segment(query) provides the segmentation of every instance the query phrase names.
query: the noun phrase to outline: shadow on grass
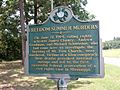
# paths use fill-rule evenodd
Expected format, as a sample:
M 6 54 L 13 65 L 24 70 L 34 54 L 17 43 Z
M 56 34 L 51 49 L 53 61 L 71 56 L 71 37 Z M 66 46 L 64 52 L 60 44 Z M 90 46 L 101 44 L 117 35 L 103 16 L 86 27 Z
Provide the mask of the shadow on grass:
M 83 80 L 82 82 L 82 80 L 80 81 L 76 80 L 78 81 L 71 81 L 69 85 L 68 86 L 68 90 L 71 90 L 76 89 L 82 87 L 86 87 L 84 86 L 89 85 L 93 83 L 93 82 L 87 80 Z
M 45 90 L 44 87 L 44 86 L 39 85 L 38 81 L 42 78 L 38 77 L 27 76 L 24 74 L 23 65 L 22 67 L 21 62 L 3 62 L 5 63 L 0 63 L 0 90 Z
M 24 73 L 23 66 L 22 68 L 21 62 L 11 62 L 9 63 L 0 63 L 0 90 L 57 90 L 57 83 L 54 81 L 49 79 L 38 77 L 26 76 Z M 72 81 L 68 83 L 68 90 L 77 89 L 79 86 L 79 88 L 92 83 L 93 82 L 87 81 Z

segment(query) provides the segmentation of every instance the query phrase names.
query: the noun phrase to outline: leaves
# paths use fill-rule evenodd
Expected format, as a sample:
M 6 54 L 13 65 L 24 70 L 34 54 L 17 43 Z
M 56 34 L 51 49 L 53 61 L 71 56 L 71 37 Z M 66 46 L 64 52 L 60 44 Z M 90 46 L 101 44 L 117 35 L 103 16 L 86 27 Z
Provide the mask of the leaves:
M 114 39 L 112 40 L 107 41 L 103 42 L 103 49 L 116 49 L 120 48 L 120 37 L 114 37 Z
M 48 18 L 49 14 L 51 11 L 51 1 L 49 0 L 45 1 L 47 0 L 25 0 L 25 14 L 27 22 L 32 21 L 30 20 L 34 19 L 34 22 L 38 23 L 42 23 L 43 22 Z M 87 0 L 54 0 L 54 8 L 58 6 L 67 6 L 71 8 L 76 16 L 78 17 L 78 19 L 86 21 L 87 20 L 91 20 L 95 18 L 95 17 L 94 15 L 90 15 L 90 13 L 86 11 L 84 7 L 82 6 L 86 6 L 87 2 Z M 37 3 L 35 6 L 35 2 Z M 37 7 L 36 9 L 34 8 Z M 36 15 L 37 13 L 37 17 Z
M 19 19 L 20 19 L 18 14 L 17 14 L 19 9 L 18 4 L 18 0 L 3 0 L 2 3 L 0 10 L 0 32 L 1 34 L 0 39 L 1 37 L 0 42 L 1 42 L 0 47 L 0 56 L 1 56 L 0 58 L 3 59 L 10 60 L 15 59 L 19 57 L 20 59 L 21 55 L 20 57 L 21 53 L 21 46 L 20 33 L 18 32 L 18 28 L 20 24 Z M 3 5 L 4 2 L 4 7 Z

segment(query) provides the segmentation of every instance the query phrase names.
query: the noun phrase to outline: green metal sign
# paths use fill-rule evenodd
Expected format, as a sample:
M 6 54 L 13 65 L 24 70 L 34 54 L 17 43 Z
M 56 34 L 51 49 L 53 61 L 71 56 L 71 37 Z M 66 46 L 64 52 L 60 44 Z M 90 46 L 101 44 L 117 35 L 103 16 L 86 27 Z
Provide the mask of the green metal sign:
M 103 76 L 103 69 L 101 70 L 102 65 L 101 60 L 102 59 L 100 47 L 99 28 L 99 21 L 94 21 L 84 22 L 80 21 L 74 17 L 72 12 L 69 8 L 63 7 L 58 7 L 53 10 L 53 11 L 47 21 L 42 24 L 33 25 L 29 25 L 28 27 L 27 48 L 27 53 L 26 66 L 26 70 L 27 74 L 32 75 L 44 75 L 63 74 L 67 74 L 71 77 L 79 78 L 80 77 L 98 77 Z

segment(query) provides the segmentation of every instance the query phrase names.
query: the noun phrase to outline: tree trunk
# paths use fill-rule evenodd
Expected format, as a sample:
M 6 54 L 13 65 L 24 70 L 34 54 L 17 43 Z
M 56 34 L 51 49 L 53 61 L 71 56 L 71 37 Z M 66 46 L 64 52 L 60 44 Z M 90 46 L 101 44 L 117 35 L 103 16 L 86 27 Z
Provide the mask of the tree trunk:
M 37 24 L 37 0 L 34 0 L 34 23 Z
M 29 16 L 25 7 L 24 7 L 25 11 L 25 20 L 27 26 L 28 24 L 28 16 Z M 24 0 L 24 6 L 26 5 L 26 0 Z
M 21 25 L 22 39 L 22 63 L 24 66 L 25 56 L 26 47 L 25 38 L 25 26 L 24 22 L 25 24 L 24 19 L 24 0 L 19 0 L 19 3 L 20 7 L 19 5 L 20 13 L 20 21 Z

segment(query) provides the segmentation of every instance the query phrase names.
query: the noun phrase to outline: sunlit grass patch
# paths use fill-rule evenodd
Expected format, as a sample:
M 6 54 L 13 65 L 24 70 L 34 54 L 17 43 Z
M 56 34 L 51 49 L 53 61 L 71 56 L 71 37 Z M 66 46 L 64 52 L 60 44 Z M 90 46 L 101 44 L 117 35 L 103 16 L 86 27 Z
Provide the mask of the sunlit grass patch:
M 118 58 L 119 57 L 120 59 L 120 49 L 110 49 L 108 50 L 103 50 L 103 56 L 106 57 L 114 57 Z
M 103 78 L 98 78 L 90 79 L 92 78 L 88 79 L 87 78 L 85 79 L 79 79 L 79 81 L 76 81 L 70 82 L 69 86 L 69 90 L 120 90 L 120 68 L 116 66 L 109 65 L 105 65 L 105 77 Z

